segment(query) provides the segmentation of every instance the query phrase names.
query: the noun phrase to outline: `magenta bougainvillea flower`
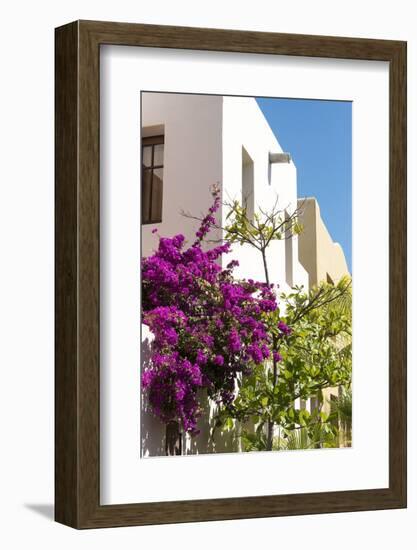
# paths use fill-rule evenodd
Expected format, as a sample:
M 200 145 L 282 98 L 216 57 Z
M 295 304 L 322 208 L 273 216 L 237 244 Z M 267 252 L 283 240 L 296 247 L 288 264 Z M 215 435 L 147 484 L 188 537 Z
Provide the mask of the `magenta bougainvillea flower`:
M 198 391 L 205 387 L 209 396 L 219 403 L 228 404 L 234 400 L 235 384 L 238 373 L 249 374 L 254 366 L 269 358 L 280 359 L 279 353 L 272 350 L 272 340 L 268 333 L 265 321 L 265 313 L 275 311 L 278 306 L 273 286 L 251 280 L 238 280 L 233 277 L 233 268 L 239 264 L 233 259 L 224 270 L 219 259 L 230 251 L 230 245 L 226 243 L 207 250 L 202 248 L 203 240 L 216 223 L 215 215 L 220 206 L 220 197 L 217 189 L 214 194 L 214 201 L 196 233 L 196 240 L 187 248 L 184 236 L 180 234 L 170 238 L 159 237 L 159 246 L 154 254 L 142 260 L 142 319 L 154 336 L 151 346 L 151 358 L 148 366 L 142 375 L 142 388 L 146 391 L 153 413 L 163 422 L 178 421 L 185 431 L 193 435 L 198 433 L 197 423 L 200 412 Z M 278 328 L 284 333 L 289 330 L 283 322 Z

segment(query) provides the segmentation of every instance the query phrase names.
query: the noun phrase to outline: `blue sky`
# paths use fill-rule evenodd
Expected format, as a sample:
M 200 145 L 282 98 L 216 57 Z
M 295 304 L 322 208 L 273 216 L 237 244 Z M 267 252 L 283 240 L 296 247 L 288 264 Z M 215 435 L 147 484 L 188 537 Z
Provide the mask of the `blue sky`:
M 257 98 L 257 102 L 284 151 L 290 153 L 297 168 L 299 197 L 314 196 L 318 200 L 322 218 L 334 241 L 339 242 L 344 250 L 350 273 L 351 269 L 352 194 L 351 189 L 352 168 L 351 161 L 352 123 L 352 102 L 293 99 Z

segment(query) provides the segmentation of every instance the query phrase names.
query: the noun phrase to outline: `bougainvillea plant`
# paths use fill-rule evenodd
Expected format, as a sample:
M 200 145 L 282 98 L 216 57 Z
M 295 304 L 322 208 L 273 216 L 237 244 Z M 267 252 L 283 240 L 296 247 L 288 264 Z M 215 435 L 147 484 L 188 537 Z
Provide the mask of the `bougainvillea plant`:
M 151 346 L 150 362 L 142 375 L 142 387 L 146 391 L 153 413 L 164 423 L 175 421 L 187 432 L 193 435 L 198 434 L 197 423 L 200 412 L 198 391 L 205 387 L 210 398 L 223 405 L 233 402 L 235 394 L 235 382 L 239 373 L 250 374 L 252 369 L 277 353 L 272 347 L 272 341 L 265 319 L 271 311 L 277 313 L 277 300 L 273 285 L 249 280 L 236 280 L 232 272 L 239 263 L 235 260 L 230 261 L 225 269 L 221 267 L 221 256 L 230 252 L 230 243 L 225 243 L 208 249 L 203 243 L 208 234 L 216 225 L 215 215 L 220 206 L 219 189 L 212 192 L 214 201 L 196 233 L 196 240 L 188 247 L 184 236 L 180 234 L 170 238 L 159 237 L 159 245 L 154 254 L 142 260 L 142 319 L 154 336 Z M 286 324 L 281 323 L 280 330 L 287 330 Z

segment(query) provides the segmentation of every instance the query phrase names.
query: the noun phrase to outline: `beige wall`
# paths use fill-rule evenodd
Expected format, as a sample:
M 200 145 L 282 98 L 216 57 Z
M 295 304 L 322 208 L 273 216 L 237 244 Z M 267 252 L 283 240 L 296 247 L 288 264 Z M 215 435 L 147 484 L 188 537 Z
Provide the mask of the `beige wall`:
M 298 206 L 300 209 L 300 213 L 299 217 L 304 229 L 299 236 L 299 260 L 309 274 L 309 284 L 310 288 L 322 281 L 337 283 L 343 275 L 349 275 L 349 272 L 344 253 L 339 243 L 333 241 L 321 217 L 319 205 L 315 198 L 298 199 Z
M 299 245 L 299 260 L 309 275 L 309 287 L 311 288 L 321 282 L 324 281 L 336 283 L 345 275 L 350 275 L 343 250 L 339 243 L 333 241 L 321 217 L 319 204 L 315 198 L 298 199 L 298 207 L 300 210 L 299 220 L 303 226 L 303 230 L 298 239 Z M 337 387 L 323 389 L 323 403 L 322 410 L 327 413 L 330 413 L 331 395 L 338 396 L 339 392 Z

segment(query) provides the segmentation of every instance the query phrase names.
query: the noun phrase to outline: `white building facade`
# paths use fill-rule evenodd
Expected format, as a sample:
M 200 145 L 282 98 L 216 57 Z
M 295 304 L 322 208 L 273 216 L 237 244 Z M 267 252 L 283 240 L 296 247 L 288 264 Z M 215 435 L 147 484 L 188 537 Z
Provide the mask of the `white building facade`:
M 213 200 L 210 191 L 213 184 L 219 183 L 223 201 L 230 202 L 236 199 L 245 202 L 249 213 L 258 209 L 271 210 L 275 203 L 290 216 L 297 207 L 297 179 L 296 168 L 291 159 L 286 160 L 280 145 L 268 124 L 255 99 L 250 98 L 164 93 L 142 93 L 142 144 L 159 142 L 158 162 L 162 162 L 162 168 L 155 169 L 163 182 L 158 181 L 158 191 L 154 193 L 160 203 L 154 223 L 142 224 L 142 256 L 147 256 L 157 247 L 158 239 L 151 231 L 157 227 L 160 235 L 169 237 L 182 232 L 190 243 L 195 237 L 198 222 L 183 216 L 182 211 L 198 217 L 205 215 Z M 289 239 L 272 242 L 267 251 L 270 280 L 286 293 L 292 285 L 302 285 L 308 290 L 308 274 L 299 261 L 297 235 Z M 223 435 L 208 443 L 209 420 L 214 411 L 208 402 L 207 408 L 200 421 L 201 434 L 192 440 L 184 436 L 183 446 L 185 453 L 224 452 L 238 450 L 235 443 Z M 141 420 L 142 456 L 165 455 L 164 443 L 165 427 L 147 411 L 146 399 L 142 399 Z M 236 276 L 265 281 L 264 270 L 259 252 L 247 246 L 236 245 L 223 260 L 227 264 L 232 258 L 238 260 L 240 265 L 235 271 Z M 142 326 L 142 356 L 146 361 L 146 351 L 151 337 L 147 328 Z M 223 206 L 217 215 L 221 217 L 222 225 L 226 224 L 227 211 Z M 154 148 L 153 158 L 158 156 Z M 278 157 L 282 162 L 274 162 Z M 158 136 L 159 140 L 151 140 Z

